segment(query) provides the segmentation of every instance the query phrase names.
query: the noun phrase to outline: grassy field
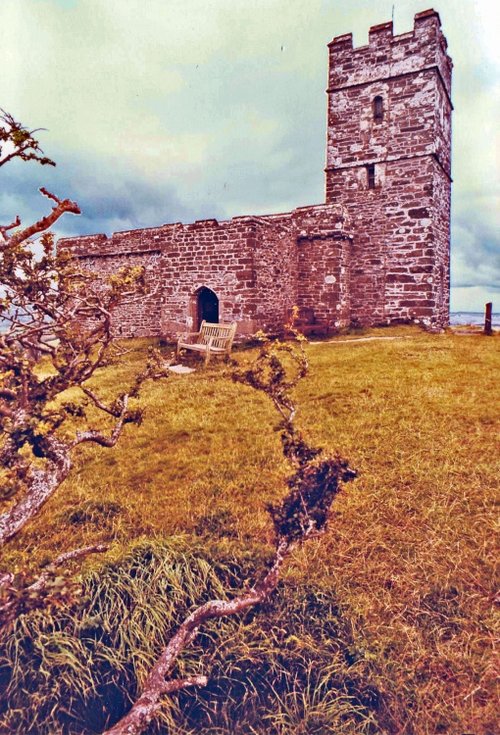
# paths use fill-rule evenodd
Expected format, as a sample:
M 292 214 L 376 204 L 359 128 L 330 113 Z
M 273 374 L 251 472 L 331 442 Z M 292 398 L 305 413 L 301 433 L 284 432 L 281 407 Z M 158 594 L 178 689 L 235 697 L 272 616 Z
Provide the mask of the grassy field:
M 274 735 L 368 734 L 407 735 L 495 735 L 495 672 L 493 663 L 495 578 L 495 504 L 499 471 L 499 337 L 432 335 L 410 328 L 393 328 L 351 337 L 307 346 L 311 372 L 297 389 L 298 425 L 313 443 L 347 458 L 360 475 L 338 498 L 327 534 L 294 554 L 274 602 L 240 620 L 212 626 L 185 659 L 185 670 L 204 670 L 212 680 L 208 690 L 175 697 L 155 732 Z M 239 576 L 250 579 L 270 553 L 271 524 L 265 505 L 283 495 L 288 468 L 282 456 L 275 413 L 265 397 L 228 379 L 228 369 L 217 363 L 188 375 L 176 375 L 146 387 L 142 401 L 146 411 L 141 427 L 128 427 L 115 450 L 80 447 L 74 472 L 37 518 L 8 549 L 4 564 L 36 567 L 59 552 L 97 541 L 112 542 L 106 559 L 88 561 L 84 570 L 87 598 L 78 609 L 53 613 L 49 622 L 36 613 L 19 622 L 0 661 L 0 671 L 11 702 L 0 720 L 7 732 L 98 733 L 107 720 L 102 701 L 112 701 L 115 715 L 126 705 L 119 687 L 133 692 L 179 612 L 223 587 L 235 588 Z M 132 351 L 98 374 L 94 383 L 103 396 L 111 395 L 145 361 L 145 342 L 136 342 Z M 252 359 L 256 350 L 238 350 L 234 356 L 240 364 Z M 36 711 L 44 713 L 48 729 L 36 724 Z M 176 590 L 177 609 L 162 590 Z M 130 609 L 143 611 L 134 620 Z

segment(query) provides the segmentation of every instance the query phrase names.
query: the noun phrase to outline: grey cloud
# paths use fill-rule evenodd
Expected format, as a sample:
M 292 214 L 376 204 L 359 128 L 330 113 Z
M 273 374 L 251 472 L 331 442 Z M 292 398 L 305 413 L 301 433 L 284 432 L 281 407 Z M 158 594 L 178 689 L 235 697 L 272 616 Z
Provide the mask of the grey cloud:
M 0 196 L 0 222 L 10 221 L 19 213 L 24 224 L 31 222 L 47 212 L 50 204 L 38 191 L 39 186 L 45 186 L 59 196 L 76 200 L 83 213 L 80 217 L 64 216 L 55 227 L 56 234 L 88 234 L 98 232 L 109 234 L 114 230 L 136 228 L 180 220 L 190 221 L 199 214 L 187 204 L 182 204 L 172 186 L 158 186 L 121 170 L 99 168 L 96 164 L 71 161 L 66 166 L 58 165 L 55 169 L 39 168 L 34 172 L 28 169 L 36 164 L 14 165 L 3 174 L 5 188 Z
M 454 287 L 463 287 L 480 286 L 486 288 L 496 289 L 500 288 L 500 249 L 498 239 L 498 232 L 493 220 L 482 218 L 480 212 L 476 211 L 465 212 L 457 217 L 452 228 L 452 283 Z

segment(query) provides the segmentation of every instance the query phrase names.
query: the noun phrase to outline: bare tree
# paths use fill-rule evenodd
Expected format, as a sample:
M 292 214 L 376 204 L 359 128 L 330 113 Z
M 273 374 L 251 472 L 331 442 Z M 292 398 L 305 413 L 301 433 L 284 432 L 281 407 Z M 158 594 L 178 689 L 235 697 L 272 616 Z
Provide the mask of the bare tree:
M 53 203 L 51 212 L 33 224 L 23 227 L 19 217 L 0 227 L 0 363 L 0 499 L 7 507 L 0 517 L 0 546 L 16 535 L 40 510 L 72 470 L 72 449 L 87 441 L 106 447 L 114 447 L 126 423 L 141 421 L 141 411 L 130 409 L 130 400 L 137 397 L 144 380 L 166 374 L 159 354 L 153 352 L 144 370 L 138 374 L 129 389 L 121 391 L 111 403 L 105 403 L 88 384 L 97 369 L 106 364 L 113 341 L 111 326 L 113 312 L 122 301 L 135 298 L 145 289 L 143 269 L 127 268 L 103 281 L 77 267 L 68 253 L 54 253 L 53 236 L 46 231 L 65 213 L 80 214 L 78 205 L 68 199 L 61 199 L 44 188 L 39 191 Z M 264 601 L 275 590 L 285 561 L 296 547 L 324 532 L 332 503 L 342 484 L 357 476 L 344 459 L 323 455 L 321 450 L 310 446 L 296 429 L 293 389 L 308 372 L 308 362 L 298 334 L 299 346 L 264 340 L 259 355 L 249 369 L 236 369 L 232 378 L 268 395 L 279 415 L 283 451 L 293 470 L 287 481 L 288 491 L 281 503 L 269 508 L 274 528 L 275 558 L 260 580 L 232 600 L 216 599 L 199 606 L 185 619 L 161 653 L 144 684 L 143 691 L 128 713 L 107 731 L 107 735 L 139 735 L 156 716 L 167 694 L 192 686 L 205 686 L 208 677 L 195 675 L 181 680 L 170 677 L 175 663 L 196 636 L 201 625 L 209 620 L 241 613 Z M 0 617 L 6 624 L 22 611 L 45 604 L 58 584 L 57 570 L 72 559 L 106 550 L 104 546 L 90 546 L 61 555 L 33 581 L 19 590 L 11 573 L 0 575 Z M 0 114 L 0 166 L 16 157 L 54 165 L 42 152 L 33 132 L 26 129 L 6 113 Z M 86 411 L 90 408 L 112 418 L 112 426 L 107 434 L 89 424 Z M 63 397 L 68 388 L 79 388 L 82 400 L 68 401 Z M 32 246 L 39 240 L 41 254 Z
M 356 473 L 342 458 L 322 456 L 322 450 L 309 445 L 295 427 L 296 407 L 291 393 L 297 382 L 307 374 L 308 364 L 301 336 L 296 334 L 299 346 L 264 340 L 258 359 L 246 370 L 235 370 L 233 378 L 265 393 L 272 401 L 281 418 L 279 427 L 284 454 L 294 469 L 287 481 L 288 491 L 281 503 L 268 507 L 273 521 L 275 553 L 270 567 L 256 584 L 230 600 L 217 599 L 204 603 L 188 615 L 162 651 L 144 683 L 142 693 L 125 716 L 103 734 L 106 735 L 140 735 L 159 712 L 165 696 L 189 687 L 207 685 L 207 676 L 199 675 L 178 679 L 170 677 L 174 665 L 183 652 L 197 636 L 200 626 L 211 619 L 225 617 L 241 613 L 262 602 L 276 589 L 284 563 L 294 549 L 325 531 L 332 503 L 343 483 L 356 478 Z
M 65 213 L 80 214 L 78 204 L 68 199 L 62 199 L 42 187 L 39 191 L 53 203 L 51 211 L 32 224 L 23 227 L 18 215 L 10 224 L 0 225 L 0 496 L 4 511 L 0 516 L 0 546 L 17 534 L 40 510 L 70 472 L 72 465 L 72 450 L 81 443 L 90 442 L 106 447 L 114 447 L 126 423 L 141 421 L 141 410 L 131 407 L 130 401 L 138 396 L 141 386 L 146 379 L 166 374 L 158 354 L 152 352 L 148 363 L 128 388 L 121 391 L 111 403 L 106 403 L 90 388 L 89 381 L 97 369 L 106 364 L 113 342 L 111 326 L 113 312 L 119 304 L 140 297 L 145 288 L 143 268 L 125 268 L 104 280 L 82 270 L 67 252 L 54 253 L 54 236 L 47 230 Z M 56 165 L 42 151 L 32 131 L 27 130 L 9 114 L 2 111 L 0 115 L 0 166 L 16 157 L 45 164 Z M 109 433 L 93 428 L 86 417 L 89 406 L 113 420 Z M 83 400 L 68 401 L 63 398 L 68 388 L 79 388 Z

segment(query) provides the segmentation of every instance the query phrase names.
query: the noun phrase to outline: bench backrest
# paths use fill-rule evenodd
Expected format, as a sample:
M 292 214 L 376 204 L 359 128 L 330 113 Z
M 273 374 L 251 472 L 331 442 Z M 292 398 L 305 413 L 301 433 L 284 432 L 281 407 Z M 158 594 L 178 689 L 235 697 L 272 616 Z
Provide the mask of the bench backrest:
M 206 345 L 211 337 L 212 339 L 212 346 L 221 349 L 230 349 L 235 336 L 237 324 L 234 322 L 230 324 L 212 323 L 203 320 L 200 327 L 198 342 Z

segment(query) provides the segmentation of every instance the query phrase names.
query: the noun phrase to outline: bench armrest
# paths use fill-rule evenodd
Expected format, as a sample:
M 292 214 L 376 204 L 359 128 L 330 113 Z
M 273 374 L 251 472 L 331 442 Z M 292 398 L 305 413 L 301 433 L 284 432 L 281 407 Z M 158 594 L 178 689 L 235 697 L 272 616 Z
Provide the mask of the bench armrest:
M 198 337 L 200 334 L 200 332 L 193 332 L 189 333 L 183 333 L 179 335 L 178 340 L 179 341 L 188 340 L 191 338 Z

